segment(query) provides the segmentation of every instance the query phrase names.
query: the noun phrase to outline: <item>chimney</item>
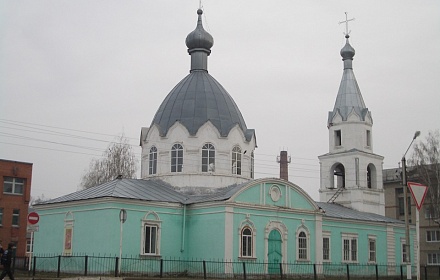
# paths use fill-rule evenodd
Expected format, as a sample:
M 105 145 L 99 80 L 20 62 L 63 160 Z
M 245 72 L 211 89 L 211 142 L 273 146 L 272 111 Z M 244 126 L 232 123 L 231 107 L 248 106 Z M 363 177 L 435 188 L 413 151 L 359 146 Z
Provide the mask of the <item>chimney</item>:
M 277 161 L 280 165 L 280 179 L 282 179 L 288 181 L 288 165 L 291 161 L 291 160 L 290 156 L 287 155 L 287 151 L 281 151 L 280 154 L 281 155 L 277 157 Z

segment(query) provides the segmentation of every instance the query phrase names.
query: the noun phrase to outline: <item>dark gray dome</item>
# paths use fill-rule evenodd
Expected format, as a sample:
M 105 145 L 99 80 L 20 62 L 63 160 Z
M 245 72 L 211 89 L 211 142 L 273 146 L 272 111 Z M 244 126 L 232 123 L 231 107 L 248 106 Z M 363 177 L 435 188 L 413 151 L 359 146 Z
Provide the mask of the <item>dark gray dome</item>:
M 201 14 L 202 16 L 203 12 L 200 8 L 197 12 L 198 16 L 198 20 L 197 24 L 196 29 L 189 34 L 188 35 L 186 39 L 186 44 L 190 52 L 191 52 L 192 49 L 205 49 L 209 52 L 214 43 L 213 37 L 206 31 L 204 29 L 202 23 Z
M 175 122 L 179 122 L 184 125 L 191 135 L 195 135 L 200 127 L 209 120 L 218 130 L 223 137 L 226 137 L 234 126 L 238 124 L 245 135 L 247 141 L 250 141 L 254 133 L 254 129 L 248 129 L 238 107 L 232 98 L 224 88 L 210 75 L 205 71 L 193 71 L 174 87 L 174 88 L 167 96 L 160 106 L 152 122 L 152 125 L 157 124 L 159 128 L 161 136 L 165 136 L 170 128 Z
M 345 46 L 341 49 L 340 53 L 343 59 L 344 60 L 349 59 L 353 59 L 353 58 L 355 54 L 355 50 L 350 44 L 348 40 L 349 36 L 347 34 L 346 36 L 346 42 Z

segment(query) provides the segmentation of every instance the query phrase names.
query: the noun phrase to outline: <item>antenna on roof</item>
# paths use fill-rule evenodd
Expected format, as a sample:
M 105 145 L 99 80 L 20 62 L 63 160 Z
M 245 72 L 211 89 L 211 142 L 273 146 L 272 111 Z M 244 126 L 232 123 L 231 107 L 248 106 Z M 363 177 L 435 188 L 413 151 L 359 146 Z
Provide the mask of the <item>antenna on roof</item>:
M 351 31 L 351 29 L 349 32 L 348 27 L 348 22 L 350 21 L 354 21 L 355 19 L 356 18 L 348 19 L 348 14 L 346 11 L 345 14 L 346 20 L 344 21 L 339 22 L 339 24 L 344 23 L 346 24 L 346 32 L 343 34 L 346 36 L 348 36 Z

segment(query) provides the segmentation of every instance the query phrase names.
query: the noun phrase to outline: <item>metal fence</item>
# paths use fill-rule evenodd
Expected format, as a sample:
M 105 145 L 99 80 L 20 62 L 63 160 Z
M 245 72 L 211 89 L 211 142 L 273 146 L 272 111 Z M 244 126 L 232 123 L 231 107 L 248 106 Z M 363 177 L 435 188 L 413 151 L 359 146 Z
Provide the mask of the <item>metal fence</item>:
M 24 257 L 15 257 L 13 265 L 16 275 L 31 276 L 35 278 L 49 277 L 102 276 L 133 278 L 188 278 L 211 279 L 324 279 L 346 279 L 350 280 L 365 279 L 406 279 L 406 266 L 371 264 L 338 264 L 285 263 L 263 263 L 252 260 L 234 261 L 212 260 L 193 260 L 146 258 L 121 258 L 110 256 L 36 256 L 31 259 Z M 420 266 L 421 280 L 440 279 L 440 266 Z M 412 267 L 413 279 L 415 279 L 416 268 Z

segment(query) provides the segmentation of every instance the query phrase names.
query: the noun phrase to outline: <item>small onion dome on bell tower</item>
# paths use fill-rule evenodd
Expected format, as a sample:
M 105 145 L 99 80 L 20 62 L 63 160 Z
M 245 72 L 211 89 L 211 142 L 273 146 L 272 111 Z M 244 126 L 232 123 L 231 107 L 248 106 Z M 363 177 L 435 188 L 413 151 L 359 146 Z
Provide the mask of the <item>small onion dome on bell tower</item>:
M 346 38 L 346 42 L 345 46 L 341 49 L 340 53 L 343 59 L 342 59 L 344 62 L 344 69 L 351 68 L 352 68 L 352 61 L 355 54 L 355 52 L 354 48 L 350 45 L 349 40 L 349 35 L 346 35 L 345 38 Z
M 207 71 L 207 56 L 209 56 L 211 52 L 211 47 L 213 46 L 214 42 L 213 38 L 208 32 L 204 30 L 202 22 L 202 17 L 203 11 L 199 8 L 197 12 L 198 16 L 198 20 L 197 24 L 196 29 L 189 34 L 186 39 L 186 44 L 188 48 L 188 52 L 191 56 L 191 68 L 190 72 L 197 70 L 203 70 Z

